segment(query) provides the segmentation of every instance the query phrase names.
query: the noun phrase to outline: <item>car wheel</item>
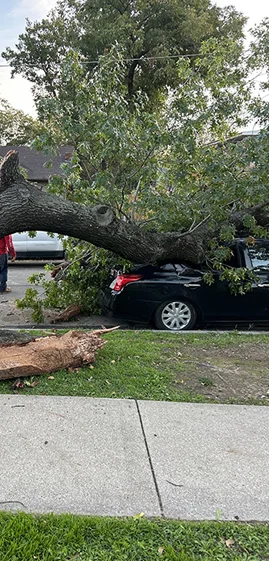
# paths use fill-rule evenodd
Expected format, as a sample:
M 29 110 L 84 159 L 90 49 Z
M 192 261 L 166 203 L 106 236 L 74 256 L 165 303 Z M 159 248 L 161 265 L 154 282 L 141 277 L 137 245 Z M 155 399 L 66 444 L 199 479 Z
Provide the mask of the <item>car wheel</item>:
M 197 317 L 197 313 L 192 304 L 188 303 L 184 301 L 169 301 L 165 302 L 158 307 L 155 313 L 155 324 L 157 329 L 177 331 L 185 330 L 190 329 L 195 325 Z

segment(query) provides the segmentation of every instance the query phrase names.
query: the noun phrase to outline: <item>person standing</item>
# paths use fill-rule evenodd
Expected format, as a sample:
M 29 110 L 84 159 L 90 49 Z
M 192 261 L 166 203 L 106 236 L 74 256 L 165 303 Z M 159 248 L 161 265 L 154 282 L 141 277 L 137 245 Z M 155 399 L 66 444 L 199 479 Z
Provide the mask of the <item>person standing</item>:
M 8 263 L 8 254 L 10 254 L 12 263 L 16 258 L 16 252 L 13 243 L 11 234 L 0 239 L 0 293 L 6 293 L 11 291 L 11 289 L 7 287 Z

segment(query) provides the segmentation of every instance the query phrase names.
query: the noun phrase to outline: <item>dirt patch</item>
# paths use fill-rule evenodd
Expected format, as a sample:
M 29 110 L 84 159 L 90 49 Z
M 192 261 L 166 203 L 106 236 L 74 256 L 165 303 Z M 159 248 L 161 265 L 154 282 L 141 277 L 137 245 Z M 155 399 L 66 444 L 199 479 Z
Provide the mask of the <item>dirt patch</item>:
M 182 353 L 178 353 L 178 361 L 179 369 L 176 373 L 176 389 L 185 389 L 218 402 L 261 403 L 269 406 L 269 344 L 249 342 L 226 348 L 212 346 L 203 348 L 185 345 Z

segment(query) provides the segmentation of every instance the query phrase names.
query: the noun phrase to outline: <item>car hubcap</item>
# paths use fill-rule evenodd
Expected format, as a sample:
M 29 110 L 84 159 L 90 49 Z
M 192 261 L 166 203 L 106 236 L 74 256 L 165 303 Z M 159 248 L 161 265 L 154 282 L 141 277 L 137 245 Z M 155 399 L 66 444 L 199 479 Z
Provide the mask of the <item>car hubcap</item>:
M 162 312 L 162 321 L 166 328 L 172 330 L 179 330 L 183 329 L 187 327 L 191 319 L 191 311 L 189 307 L 185 303 L 181 302 L 173 302 L 166 305 Z

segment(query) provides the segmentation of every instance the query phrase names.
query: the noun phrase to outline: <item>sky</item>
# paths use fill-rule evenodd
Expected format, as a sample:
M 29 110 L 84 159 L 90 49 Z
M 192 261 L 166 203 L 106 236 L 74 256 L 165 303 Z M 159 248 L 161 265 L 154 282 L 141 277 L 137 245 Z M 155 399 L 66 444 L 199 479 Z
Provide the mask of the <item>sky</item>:
M 51 8 L 55 6 L 57 0 L 14 0 L 11 2 L 7 0 L 0 0 L 0 12 L 1 16 L 0 25 L 0 54 L 7 46 L 14 47 L 18 38 L 18 35 L 24 31 L 26 17 L 32 21 L 36 20 L 40 20 L 47 15 Z M 10 69 L 6 68 L 0 68 L 0 98 L 4 98 L 8 100 L 12 106 L 25 112 L 33 115 L 35 114 L 34 105 L 31 92 L 31 84 L 26 80 L 18 76 L 13 79 L 10 78 Z M 6 61 L 0 58 L 0 64 L 6 64 Z
M 18 39 L 18 35 L 24 31 L 25 25 L 25 19 L 28 18 L 32 21 L 41 19 L 56 5 L 56 0 L 14 0 L 10 2 L 7 0 L 0 0 L 0 12 L 1 16 L 0 25 L 0 53 L 8 46 L 13 47 Z M 31 84 L 21 77 L 10 78 L 10 68 L 0 68 L 0 98 L 4 98 L 8 100 L 12 106 L 25 112 L 34 115 L 35 113 L 34 105 L 31 93 Z M 215 3 L 221 7 L 232 5 L 249 18 L 247 28 L 251 28 L 265 17 L 269 16 L 269 9 L 268 0 L 215 0 Z M 0 58 L 0 64 L 6 64 L 6 61 Z

